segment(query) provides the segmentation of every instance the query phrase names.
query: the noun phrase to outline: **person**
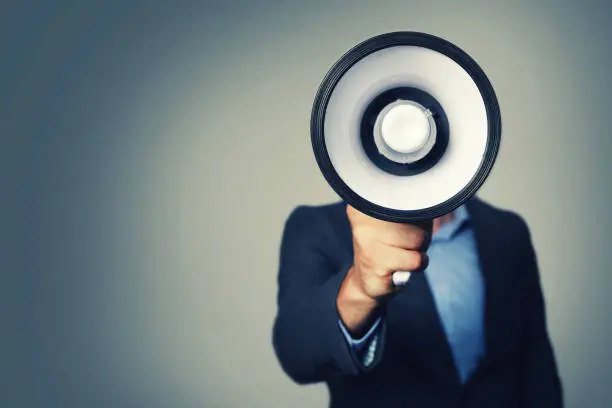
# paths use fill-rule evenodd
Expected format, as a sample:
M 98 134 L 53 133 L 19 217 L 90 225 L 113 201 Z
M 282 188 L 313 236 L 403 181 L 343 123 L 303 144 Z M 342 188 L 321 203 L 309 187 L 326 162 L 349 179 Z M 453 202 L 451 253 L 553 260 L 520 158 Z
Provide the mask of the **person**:
M 389 407 L 445 408 L 450 407 L 485 408 L 562 408 L 562 387 L 546 324 L 545 308 L 536 256 L 528 227 L 523 218 L 514 212 L 496 207 L 475 196 L 453 212 L 434 220 L 431 235 L 418 225 L 386 222 L 367 216 L 343 202 L 319 206 L 297 206 L 286 220 L 281 244 L 278 280 L 278 310 L 273 328 L 272 340 L 277 357 L 285 373 L 298 384 L 327 383 L 332 408 Z M 405 286 L 394 286 L 391 275 L 396 271 L 413 271 Z

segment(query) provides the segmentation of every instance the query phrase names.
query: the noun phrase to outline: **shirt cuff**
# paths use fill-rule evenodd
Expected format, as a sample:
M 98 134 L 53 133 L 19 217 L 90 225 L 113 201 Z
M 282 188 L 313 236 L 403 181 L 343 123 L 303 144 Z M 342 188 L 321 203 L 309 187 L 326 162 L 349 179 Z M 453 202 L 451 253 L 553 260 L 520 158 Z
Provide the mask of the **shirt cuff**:
M 381 322 L 383 316 L 379 316 L 367 332 L 361 338 L 355 339 L 348 331 L 340 319 L 339 318 L 338 323 L 344 336 L 349 344 L 355 352 L 361 352 L 368 344 L 377 332 Z

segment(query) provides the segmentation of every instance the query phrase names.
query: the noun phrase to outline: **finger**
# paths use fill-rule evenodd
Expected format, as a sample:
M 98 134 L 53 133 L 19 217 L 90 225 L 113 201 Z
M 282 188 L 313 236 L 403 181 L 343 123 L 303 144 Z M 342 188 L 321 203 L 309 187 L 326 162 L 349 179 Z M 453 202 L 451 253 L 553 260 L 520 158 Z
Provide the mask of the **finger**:
M 424 269 L 426 254 L 422 252 L 418 251 L 408 251 L 399 249 L 404 253 L 402 255 L 398 255 L 398 257 L 391 260 L 388 267 L 392 273 L 396 271 L 404 271 L 419 272 Z
M 430 245 L 433 232 L 433 220 L 426 220 L 422 221 L 418 221 L 408 224 L 412 227 L 412 231 L 416 231 L 417 233 L 422 234 L 419 238 L 417 244 L 413 249 L 418 249 L 424 252 L 428 249 L 429 245 Z
M 351 224 L 351 225 L 360 224 L 381 226 L 385 225 L 392 226 L 397 224 L 389 221 L 385 221 L 368 215 L 360 211 L 353 207 L 349 204 L 347 204 L 346 209 L 347 216 Z
M 427 232 L 422 228 L 418 226 L 410 224 L 395 224 L 392 226 L 385 227 L 383 232 L 378 235 L 378 239 L 388 245 L 409 250 L 418 250 L 425 249 L 428 244 L 430 239 Z
M 432 221 L 425 221 L 413 223 L 397 223 L 380 220 L 369 216 L 356 209 L 347 203 L 346 210 L 347 216 L 352 227 L 355 228 L 356 226 L 368 228 L 370 227 L 375 228 L 375 236 L 377 236 L 378 240 L 388 245 L 406 249 L 418 249 L 425 250 L 429 244 L 431 237 Z
M 421 265 L 417 270 L 410 271 L 400 270 L 391 273 L 391 283 L 394 288 L 403 288 L 407 284 L 411 277 L 413 273 L 423 272 L 427 267 L 429 263 L 429 256 L 425 253 L 421 253 L 422 258 Z
M 394 247 L 381 245 L 378 251 L 380 258 L 384 260 L 384 263 L 378 272 L 379 276 L 387 276 L 396 271 L 420 271 L 426 260 L 426 254 L 418 251 L 411 251 Z
M 379 220 L 359 211 L 349 204 L 347 204 L 346 209 L 347 216 L 351 225 L 351 226 L 372 224 L 375 225 L 378 223 L 384 223 L 384 221 Z

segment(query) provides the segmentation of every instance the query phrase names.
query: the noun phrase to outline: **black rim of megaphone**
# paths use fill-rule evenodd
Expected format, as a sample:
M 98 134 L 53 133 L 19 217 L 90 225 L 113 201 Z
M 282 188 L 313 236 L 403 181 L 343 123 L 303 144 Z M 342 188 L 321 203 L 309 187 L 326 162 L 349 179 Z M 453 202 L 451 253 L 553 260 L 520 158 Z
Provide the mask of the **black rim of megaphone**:
M 311 115 L 311 141 L 317 163 L 326 180 L 341 198 L 358 210 L 375 218 L 395 222 L 416 222 L 435 218 L 451 212 L 471 198 L 484 182 L 491 170 L 498 152 L 501 136 L 501 120 L 498 102 L 492 86 L 482 69 L 467 53 L 448 41 L 432 35 L 418 32 L 393 32 L 376 36 L 366 40 L 349 50 L 333 65 L 324 78 L 316 95 Z M 419 46 L 431 49 L 446 55 L 460 65 L 471 77 L 479 89 L 485 105 L 488 123 L 488 133 L 485 154 L 477 172 L 463 189 L 450 199 L 431 207 L 415 210 L 400 210 L 387 208 L 370 202 L 356 193 L 345 184 L 333 167 L 326 147 L 324 129 L 325 114 L 330 97 L 340 78 L 357 62 L 373 52 L 394 46 Z

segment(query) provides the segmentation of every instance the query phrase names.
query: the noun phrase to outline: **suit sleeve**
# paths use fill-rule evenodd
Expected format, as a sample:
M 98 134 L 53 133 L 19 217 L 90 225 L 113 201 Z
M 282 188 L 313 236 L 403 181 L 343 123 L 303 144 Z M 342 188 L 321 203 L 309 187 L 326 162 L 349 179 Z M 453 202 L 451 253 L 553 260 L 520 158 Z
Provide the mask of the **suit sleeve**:
M 273 329 L 273 343 L 276 354 L 283 369 L 295 382 L 302 384 L 333 380 L 343 376 L 356 375 L 374 368 L 383 350 L 382 343 L 377 348 L 373 363 L 366 367 L 347 341 L 338 323 L 340 318 L 336 304 L 336 297 L 342 282 L 351 265 L 336 265 L 328 254 L 334 244 L 330 240 L 333 235 L 311 207 L 298 207 L 291 214 L 285 224 L 281 246 L 278 280 L 278 310 Z M 383 323 L 380 329 L 380 337 L 384 336 L 385 328 Z
M 522 371 L 522 387 L 523 407 L 528 408 L 544 407 L 555 408 L 563 407 L 562 387 L 553 350 L 547 329 L 545 303 L 543 296 L 537 259 L 528 227 L 521 218 L 524 255 L 524 266 L 526 274 L 527 326 L 525 341 L 525 350 Z

